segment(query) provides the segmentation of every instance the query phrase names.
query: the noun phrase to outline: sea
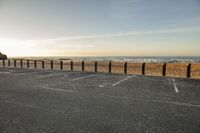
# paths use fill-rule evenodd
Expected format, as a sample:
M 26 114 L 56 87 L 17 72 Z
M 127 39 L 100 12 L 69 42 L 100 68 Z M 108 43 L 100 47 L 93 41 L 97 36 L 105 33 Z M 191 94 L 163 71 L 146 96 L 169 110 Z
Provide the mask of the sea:
M 11 58 L 20 59 L 39 60 L 43 60 L 47 61 L 52 60 L 56 60 L 71 61 L 69 60 L 78 61 L 108 61 L 129 62 L 136 62 L 157 63 L 178 63 L 176 62 L 183 63 L 200 63 L 200 56 L 110 56 L 94 57 L 96 56 L 90 57 L 92 56 L 88 57 L 82 56 L 77 57 L 65 56 L 50 56 L 46 57 L 42 56 L 41 57 L 37 56 L 39 57 L 13 57 Z

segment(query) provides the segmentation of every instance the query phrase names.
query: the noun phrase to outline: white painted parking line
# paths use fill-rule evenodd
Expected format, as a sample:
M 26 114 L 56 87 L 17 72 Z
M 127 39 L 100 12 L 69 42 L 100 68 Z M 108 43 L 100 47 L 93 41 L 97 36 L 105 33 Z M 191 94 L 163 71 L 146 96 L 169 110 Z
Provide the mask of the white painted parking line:
M 21 76 L 25 75 L 39 73 L 37 72 L 26 72 L 28 73 L 23 73 L 13 74 L 16 76 Z
M 61 76 L 66 77 L 70 76 L 68 75 L 74 72 L 67 72 L 67 74 L 65 73 L 52 73 L 48 75 L 38 77 L 40 78 L 44 78 L 53 77 L 59 76 L 63 77 Z
M 50 74 L 48 75 L 38 77 L 41 78 L 46 78 L 56 76 L 58 75 Z
M 133 77 L 136 77 L 134 76 L 129 76 L 113 84 L 112 86 L 115 86 L 129 79 Z
M 33 74 L 46 73 L 50 73 L 48 71 L 46 72 L 28 72 L 24 73 L 14 74 L 16 76 L 21 76 Z
M 173 83 L 175 92 L 178 93 L 179 93 L 179 91 L 174 78 L 172 78 Z
M 200 105 L 196 104 L 188 103 L 184 103 L 173 101 L 168 101 L 153 99 L 145 98 L 133 97 L 121 96 L 111 95 L 99 94 L 104 97 L 117 98 L 125 99 L 130 100 L 135 100 L 139 101 L 137 100 L 148 102 L 160 103 L 164 104 L 168 104 L 180 106 L 186 106 L 191 107 L 200 108 Z
M 54 88 L 45 86 L 41 88 L 44 89 L 57 91 L 66 92 L 76 93 L 74 92 L 78 92 L 80 91 L 70 90 L 62 89 L 58 88 Z
M 170 84 L 171 86 L 171 78 L 167 78 L 169 86 Z
M 62 76 L 66 76 L 62 74 L 50 74 L 48 75 L 38 77 L 41 78 L 46 78 L 51 77 Z
M 92 75 L 83 76 L 78 78 L 72 79 L 72 81 L 76 81 L 81 79 L 85 79 L 85 78 L 97 76 L 96 74 L 92 74 Z
M 102 83 L 98 85 L 98 87 L 103 88 L 107 86 L 110 86 L 110 83 Z
M 103 85 L 98 85 L 98 87 L 103 88 L 105 86 Z
M 11 72 L 9 72 L 3 71 L 5 72 L 0 72 L 0 74 L 11 74 Z

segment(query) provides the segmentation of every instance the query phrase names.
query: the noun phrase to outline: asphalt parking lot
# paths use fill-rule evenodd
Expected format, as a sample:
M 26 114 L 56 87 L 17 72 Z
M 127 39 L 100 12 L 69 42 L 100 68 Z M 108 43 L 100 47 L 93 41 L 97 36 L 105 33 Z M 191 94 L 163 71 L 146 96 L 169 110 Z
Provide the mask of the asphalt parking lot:
M 159 77 L 149 77 L 134 75 L 80 72 L 76 72 L 53 70 L 42 70 L 13 68 L 0 68 L 0 133 L 139 133 L 200 133 L 200 80 L 194 79 Z

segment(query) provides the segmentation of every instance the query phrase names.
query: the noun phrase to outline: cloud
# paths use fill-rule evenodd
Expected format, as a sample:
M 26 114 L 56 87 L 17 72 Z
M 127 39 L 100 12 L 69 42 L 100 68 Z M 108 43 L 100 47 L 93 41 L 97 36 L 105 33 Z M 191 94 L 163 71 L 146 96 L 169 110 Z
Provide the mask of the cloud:
M 134 36 L 149 35 L 160 34 L 177 33 L 187 33 L 200 32 L 200 26 L 197 26 L 193 27 L 183 27 L 168 29 L 153 30 L 145 31 L 138 31 L 122 32 L 115 33 L 101 34 L 92 35 L 80 36 L 64 37 L 52 38 L 48 39 L 36 40 L 29 40 L 29 42 L 34 43 L 40 43 L 44 42 L 45 43 L 54 43 L 59 41 L 63 41 L 78 40 L 87 39 L 104 38 L 117 37 L 130 36 Z
M 63 48 L 89 48 L 94 47 L 94 45 L 81 43 L 82 42 L 76 43 L 66 42 L 68 41 L 88 39 L 110 38 L 117 37 L 134 36 L 151 35 L 164 34 L 183 33 L 191 33 L 200 32 L 200 26 L 197 26 L 193 27 L 183 27 L 167 29 L 153 30 L 143 31 L 139 31 L 121 32 L 115 33 L 99 34 L 80 36 L 62 37 L 52 38 L 47 39 L 31 40 L 27 40 L 9 39 L 1 39 L 0 37 L 0 45 L 5 45 L 3 46 L 10 45 L 26 46 L 29 45 L 29 47 L 40 46 L 46 47 L 50 45 L 51 45 L 56 48 L 56 47 Z

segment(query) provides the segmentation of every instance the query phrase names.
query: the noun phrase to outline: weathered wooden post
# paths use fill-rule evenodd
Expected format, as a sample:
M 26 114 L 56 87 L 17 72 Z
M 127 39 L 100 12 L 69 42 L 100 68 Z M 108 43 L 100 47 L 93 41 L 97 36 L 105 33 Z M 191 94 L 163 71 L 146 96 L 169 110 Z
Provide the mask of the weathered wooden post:
M 84 61 L 82 61 L 82 71 L 84 71 Z
M 124 73 L 127 74 L 127 62 L 125 62 L 124 65 Z
M 60 69 L 63 70 L 63 61 L 60 61 Z
M 34 67 L 36 70 L 37 66 L 37 61 L 35 59 L 34 63 Z
M 3 66 L 5 66 L 5 60 L 3 58 Z
M 8 60 L 8 65 L 10 68 L 11 65 L 10 60 Z
M 73 71 L 73 61 L 71 61 L 71 71 Z
M 110 60 L 109 65 L 109 73 L 113 72 L 112 71 L 112 64 Z
M 21 58 L 20 63 L 21 69 L 23 66 L 23 60 Z
M 29 68 L 29 60 L 27 60 L 27 68 Z
M 46 62 L 42 61 L 42 69 L 45 69 L 45 63 Z
M 191 76 L 191 64 L 188 64 L 187 67 L 187 77 L 190 78 Z
M 53 69 L 53 61 L 51 61 L 51 69 Z
M 97 72 L 97 61 L 95 61 L 95 72 Z
M 14 60 L 14 67 L 16 67 L 16 60 Z
M 145 63 L 143 63 L 142 66 L 142 75 L 145 75 Z
M 162 75 L 165 76 L 166 76 L 166 63 L 164 63 L 163 66 L 163 70 Z

